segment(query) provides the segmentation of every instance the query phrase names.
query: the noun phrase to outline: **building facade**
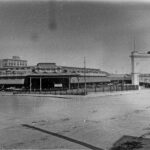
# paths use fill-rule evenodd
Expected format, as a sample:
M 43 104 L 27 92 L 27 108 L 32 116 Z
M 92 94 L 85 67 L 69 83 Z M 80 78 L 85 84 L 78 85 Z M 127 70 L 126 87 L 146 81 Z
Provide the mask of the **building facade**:
M 110 80 L 107 76 L 110 74 L 99 69 L 91 68 L 75 67 L 63 66 L 59 66 L 55 64 L 57 63 L 53 63 L 45 62 L 36 64 L 38 65 L 32 66 L 27 66 L 27 62 L 26 60 L 22 60 L 18 57 L 13 55 L 12 59 L 2 59 L 1 61 L 0 74 L 0 87 L 13 87 L 11 86 L 18 87 L 24 87 L 29 90 L 49 90 L 55 88 L 67 88 L 67 89 L 80 87 L 80 88 L 84 87 L 85 81 L 86 80 L 87 85 L 97 84 L 110 82 Z
M 48 72 L 53 73 L 72 73 L 77 74 L 84 75 L 85 72 L 87 75 L 98 76 L 96 75 L 101 76 L 107 76 L 108 74 L 109 73 L 99 70 L 101 69 L 89 68 L 76 67 L 64 66 L 57 66 L 56 63 L 38 63 L 36 67 L 35 68 L 36 72 L 40 72 L 41 74 L 41 72 L 50 73 Z
M 75 67 L 64 66 L 60 66 L 62 71 L 62 72 L 67 73 L 78 73 L 76 74 L 84 75 L 85 72 L 87 74 L 85 75 L 90 75 L 95 76 L 93 75 L 98 76 L 96 75 L 101 76 L 105 76 L 109 73 L 99 70 L 101 69 L 89 68 Z
M 1 59 L 0 62 L 0 68 L 8 68 L 11 67 L 9 68 L 18 67 L 26 67 L 27 65 L 27 60 L 21 60 L 19 56 L 14 56 L 10 59 Z
M 52 73 L 58 73 L 62 72 L 60 67 L 55 64 L 57 63 L 38 63 L 35 69 L 37 71 L 35 72 L 39 72 Z

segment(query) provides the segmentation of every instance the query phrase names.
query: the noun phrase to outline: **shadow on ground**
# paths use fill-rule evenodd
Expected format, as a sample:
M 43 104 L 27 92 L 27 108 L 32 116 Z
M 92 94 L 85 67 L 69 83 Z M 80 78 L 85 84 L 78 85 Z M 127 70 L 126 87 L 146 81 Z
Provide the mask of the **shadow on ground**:
M 112 148 L 109 149 L 112 150 L 136 150 L 140 149 L 145 150 L 149 150 L 150 148 L 150 139 L 148 138 L 138 137 L 123 135 L 125 136 L 123 136 L 113 144 Z M 92 145 L 75 139 L 62 135 L 61 135 L 57 133 L 45 130 L 31 125 L 26 124 L 22 124 L 23 127 L 25 127 L 35 130 L 51 135 L 59 138 L 67 140 L 67 141 L 75 143 L 90 149 L 95 150 L 103 150 L 102 148 L 96 147 Z
M 74 139 L 71 138 L 66 136 L 61 135 L 57 133 L 48 131 L 37 127 L 26 124 L 22 124 L 22 126 L 32 129 L 45 133 L 51 135 L 61 138 L 74 143 L 78 144 L 93 150 L 104 150 L 101 148 L 99 148 L 84 142 Z
M 127 135 L 123 136 L 113 144 L 113 147 L 109 150 L 139 150 L 137 149 L 141 150 L 139 149 L 145 150 L 149 150 L 150 148 L 150 139 L 141 137 L 125 136 Z

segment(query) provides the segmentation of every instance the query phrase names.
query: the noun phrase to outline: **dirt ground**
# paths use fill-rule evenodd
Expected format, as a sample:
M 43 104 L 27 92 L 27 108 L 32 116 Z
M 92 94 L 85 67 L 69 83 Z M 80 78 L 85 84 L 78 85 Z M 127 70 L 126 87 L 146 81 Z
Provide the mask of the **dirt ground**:
M 121 138 L 126 135 L 132 136 L 149 138 L 150 132 L 150 93 L 149 89 L 144 91 L 134 92 L 114 95 L 116 94 L 104 96 L 97 94 L 91 94 L 87 96 L 79 97 L 80 96 L 64 99 L 66 98 L 55 98 L 47 97 L 48 100 L 53 103 L 57 102 L 56 108 L 51 109 L 49 105 L 43 108 L 44 112 L 43 114 L 39 113 L 36 117 L 30 117 L 27 119 L 18 119 L 14 118 L 10 115 L 6 115 L 5 113 L 0 113 L 0 148 L 3 149 L 95 149 L 99 150 L 104 149 L 110 149 L 115 142 Z M 38 128 L 31 128 L 36 127 Z

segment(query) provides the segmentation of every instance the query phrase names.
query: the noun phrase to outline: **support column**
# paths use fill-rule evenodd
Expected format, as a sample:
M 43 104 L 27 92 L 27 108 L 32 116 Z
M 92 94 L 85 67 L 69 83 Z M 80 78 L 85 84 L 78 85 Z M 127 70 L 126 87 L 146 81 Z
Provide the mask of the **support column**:
M 69 75 L 69 84 L 68 82 L 69 85 L 68 86 L 70 91 L 70 82 L 71 80 Z
M 40 76 L 40 91 L 42 91 L 42 78 Z
M 86 76 L 85 74 L 84 76 L 84 93 L 86 96 L 87 89 Z
M 30 76 L 30 83 L 29 81 L 30 89 L 30 93 L 32 89 L 32 78 Z
M 78 88 L 77 86 L 79 92 L 79 77 L 77 77 L 78 83 Z

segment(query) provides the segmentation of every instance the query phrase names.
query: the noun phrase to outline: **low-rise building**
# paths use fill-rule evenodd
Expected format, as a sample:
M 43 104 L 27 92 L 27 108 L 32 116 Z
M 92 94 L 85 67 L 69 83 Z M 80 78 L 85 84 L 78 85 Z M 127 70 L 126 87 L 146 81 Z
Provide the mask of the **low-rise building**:
M 84 75 L 85 72 L 88 75 L 95 76 L 93 75 L 98 76 L 96 75 L 101 76 L 107 76 L 108 74 L 108 73 L 101 70 L 100 69 L 90 68 L 75 67 L 69 66 L 57 66 L 56 63 L 38 63 L 35 69 L 37 73 L 38 72 L 43 72 L 47 73 L 45 72 L 50 73 L 48 72 L 55 73 L 73 73 L 77 74 Z
M 24 87 L 31 90 L 35 89 L 39 90 L 48 90 L 59 87 L 60 88 L 66 88 L 70 89 L 71 88 L 84 87 L 85 82 L 85 80 L 87 85 L 91 85 L 95 84 L 104 83 L 110 82 L 110 79 L 106 76 L 108 76 L 108 73 L 103 71 L 99 69 L 91 68 L 75 67 L 63 66 L 59 66 L 55 64 L 57 63 L 48 63 L 50 62 L 38 63 L 37 65 L 33 66 L 27 66 L 27 61 L 23 60 L 16 56 L 11 59 L 5 59 L 1 60 L 2 62 L 2 66 L 0 69 L 0 87 L 13 87 L 11 86 L 18 87 Z

